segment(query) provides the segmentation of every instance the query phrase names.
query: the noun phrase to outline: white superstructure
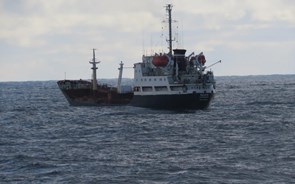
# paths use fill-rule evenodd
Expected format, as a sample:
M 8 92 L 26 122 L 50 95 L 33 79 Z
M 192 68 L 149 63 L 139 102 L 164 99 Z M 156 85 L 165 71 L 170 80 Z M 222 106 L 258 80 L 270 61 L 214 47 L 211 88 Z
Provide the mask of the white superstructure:
M 169 53 L 157 53 L 151 56 L 142 56 L 142 62 L 134 64 L 134 96 L 131 102 L 132 105 L 143 107 L 162 108 L 181 108 L 187 109 L 207 108 L 215 93 L 215 83 L 214 76 L 212 71 L 206 71 L 206 65 L 205 67 L 206 60 L 203 53 L 196 54 L 192 53 L 186 57 L 186 49 L 172 49 L 171 24 L 171 11 L 172 5 L 167 5 L 166 9 L 168 13 L 169 25 L 169 39 L 167 40 L 169 43 Z M 222 61 L 218 61 L 212 65 L 217 63 Z

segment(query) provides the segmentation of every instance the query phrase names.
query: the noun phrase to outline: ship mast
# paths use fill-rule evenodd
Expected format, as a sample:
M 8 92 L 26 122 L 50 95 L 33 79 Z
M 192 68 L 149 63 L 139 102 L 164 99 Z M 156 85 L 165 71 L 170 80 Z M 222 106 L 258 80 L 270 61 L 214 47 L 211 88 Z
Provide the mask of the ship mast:
M 100 63 L 100 61 L 96 62 L 95 53 L 95 49 L 93 49 L 93 56 L 92 61 L 88 62 L 91 64 L 92 64 L 92 68 L 91 69 L 93 70 L 92 81 L 93 86 L 93 90 L 97 90 L 97 82 L 96 71 L 98 68 L 97 69 L 96 64 Z
M 172 37 L 172 20 L 171 16 L 172 6 L 173 5 L 169 4 L 166 6 L 166 9 L 168 13 L 168 17 L 169 31 L 169 39 L 167 40 L 169 43 L 169 54 L 173 55 L 172 54 L 172 40 L 173 42 Z
M 121 85 L 122 77 L 123 69 L 123 65 L 124 65 L 122 61 L 121 60 L 120 66 L 121 67 L 117 69 L 119 69 L 119 74 L 117 86 L 118 93 L 121 93 Z

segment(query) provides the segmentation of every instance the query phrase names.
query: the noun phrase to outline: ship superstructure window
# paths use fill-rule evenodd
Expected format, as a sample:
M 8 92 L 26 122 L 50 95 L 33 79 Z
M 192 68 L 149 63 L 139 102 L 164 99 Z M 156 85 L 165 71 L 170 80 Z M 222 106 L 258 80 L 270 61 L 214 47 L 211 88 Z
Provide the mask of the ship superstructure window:
M 191 89 L 201 89 L 203 87 L 201 86 L 198 85 L 198 86 L 191 87 Z
M 145 92 L 149 92 L 153 91 L 153 90 L 152 86 L 144 86 L 143 88 L 142 86 L 142 91 Z
M 167 86 L 155 86 L 155 91 L 168 91 L 168 90 Z
M 171 91 L 183 91 L 183 87 L 181 86 L 171 86 L 170 89 L 171 87 Z

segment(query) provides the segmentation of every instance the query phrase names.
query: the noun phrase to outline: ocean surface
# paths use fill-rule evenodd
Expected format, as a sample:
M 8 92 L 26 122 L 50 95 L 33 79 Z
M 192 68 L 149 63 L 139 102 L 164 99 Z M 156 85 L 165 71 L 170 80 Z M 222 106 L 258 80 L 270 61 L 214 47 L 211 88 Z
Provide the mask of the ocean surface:
M 55 81 L 29 82 L 0 82 L 0 183 L 155 183 L 159 184 L 174 183 L 261 183 L 295 183 L 295 75 L 271 75 L 268 76 L 217 77 L 217 93 L 209 109 L 205 110 L 176 112 L 172 111 L 159 111 L 125 106 L 121 107 L 70 107 L 58 87 Z

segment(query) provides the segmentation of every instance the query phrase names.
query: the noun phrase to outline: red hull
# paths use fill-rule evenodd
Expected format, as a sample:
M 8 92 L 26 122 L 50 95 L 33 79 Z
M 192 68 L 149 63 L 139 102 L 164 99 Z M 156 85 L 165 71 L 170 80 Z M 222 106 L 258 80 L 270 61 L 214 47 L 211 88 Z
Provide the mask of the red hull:
M 70 105 L 92 105 L 96 106 L 111 105 L 124 105 L 128 104 L 131 100 L 133 96 L 133 92 L 125 93 L 119 93 L 117 92 L 117 88 L 109 87 L 105 85 L 98 85 L 98 89 L 94 91 L 93 89 L 92 91 L 92 83 L 87 81 L 81 80 L 61 80 L 63 81 L 58 81 L 57 83 L 62 92 L 66 98 Z

